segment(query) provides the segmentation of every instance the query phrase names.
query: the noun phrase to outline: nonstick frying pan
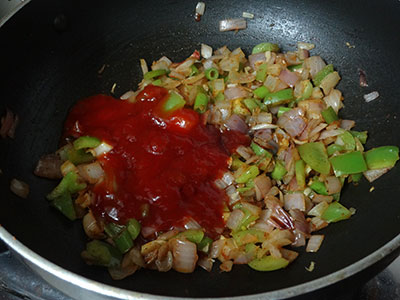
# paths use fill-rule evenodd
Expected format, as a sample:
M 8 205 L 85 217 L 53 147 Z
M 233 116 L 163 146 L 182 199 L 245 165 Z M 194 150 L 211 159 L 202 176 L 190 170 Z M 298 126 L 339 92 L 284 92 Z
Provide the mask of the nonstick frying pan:
M 231 273 L 220 273 L 216 266 L 211 274 L 201 270 L 186 275 L 175 272 L 161 273 L 149 270 L 141 270 L 131 277 L 121 281 L 112 281 L 106 270 L 88 266 L 79 258 L 86 241 L 80 221 L 70 222 L 48 205 L 45 196 L 57 183 L 35 177 L 32 172 L 39 157 L 57 149 L 63 122 L 71 106 L 79 99 L 98 93 L 110 94 L 111 87 L 116 83 L 115 97 L 135 87 L 141 78 L 139 58 L 144 58 L 149 62 L 165 55 L 175 61 L 183 60 L 203 43 L 217 47 L 225 45 L 232 49 L 241 46 L 248 54 L 254 44 L 264 41 L 270 41 L 280 44 L 284 51 L 294 49 L 298 40 L 317 44 L 314 51 L 338 69 L 342 78 L 339 88 L 345 96 L 345 107 L 341 112 L 341 117 L 356 120 L 357 129 L 368 130 L 370 138 L 365 146 L 400 145 L 400 119 L 399 56 L 400 2 L 392 0 L 372 1 L 336 1 L 302 0 L 240 1 L 236 0 L 206 1 L 206 12 L 200 22 L 195 22 L 193 15 L 197 1 L 153 1 L 35 0 L 25 6 L 0 29 L 1 113 L 7 107 L 20 116 L 15 139 L 0 140 L 0 167 L 3 174 L 0 178 L 1 201 L 0 218 L 0 237 L 47 279 L 75 297 L 86 295 L 84 289 L 95 290 L 100 294 L 123 298 L 166 296 L 195 297 L 231 297 L 236 296 L 285 298 L 298 295 L 332 284 L 368 268 L 371 274 L 383 268 L 398 254 L 400 219 L 400 170 L 398 166 L 372 184 L 376 190 L 369 192 L 371 185 L 364 180 L 356 187 L 348 185 L 343 192 L 341 203 L 348 207 L 355 207 L 358 211 L 351 219 L 332 225 L 320 232 L 327 235 L 320 251 L 314 254 L 304 253 L 285 270 L 267 273 L 256 272 L 245 266 L 235 266 Z M 237 32 L 218 32 L 218 23 L 220 19 L 241 17 L 243 11 L 254 13 L 256 18 L 248 21 L 248 29 Z M 28 199 L 20 199 L 9 191 L 10 178 L 17 178 L 29 183 L 31 191 Z M 358 68 L 365 70 L 369 86 L 363 89 L 359 85 Z M 378 90 L 381 96 L 373 102 L 365 103 L 363 94 Z M 312 260 L 317 264 L 312 273 L 305 270 Z M 104 64 L 105 68 L 101 75 L 97 72 Z

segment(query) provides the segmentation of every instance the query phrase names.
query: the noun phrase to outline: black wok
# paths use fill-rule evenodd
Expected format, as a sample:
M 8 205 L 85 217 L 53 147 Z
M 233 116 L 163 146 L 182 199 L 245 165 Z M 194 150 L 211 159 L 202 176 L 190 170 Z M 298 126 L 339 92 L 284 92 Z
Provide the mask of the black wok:
M 281 45 L 284 50 L 294 49 L 297 41 L 307 41 L 318 45 L 314 51 L 338 69 L 343 79 L 339 86 L 345 97 L 345 108 L 341 112 L 341 118 L 356 119 L 358 129 L 369 130 L 368 148 L 387 144 L 400 145 L 400 90 L 399 86 L 400 54 L 400 2 L 392 0 L 370 1 L 304 1 L 240 1 L 236 0 L 206 1 L 206 12 L 200 23 L 193 18 L 196 1 L 106 1 L 36 0 L 28 4 L 0 29 L 1 114 L 7 106 L 21 117 L 15 139 L 0 140 L 0 167 L 3 173 L 0 179 L 1 204 L 0 222 L 3 227 L 34 252 L 67 270 L 96 281 L 136 292 L 168 296 L 207 297 L 228 297 L 267 293 L 259 296 L 271 296 L 273 291 L 290 288 L 278 297 L 294 296 L 335 282 L 367 268 L 375 272 L 384 267 L 398 253 L 400 220 L 400 167 L 396 167 L 382 178 L 373 183 L 375 190 L 369 193 L 370 184 L 363 180 L 358 187 L 347 186 L 343 192 L 342 202 L 345 206 L 357 208 L 357 213 L 349 220 L 332 225 L 322 231 L 326 238 L 320 251 L 316 254 L 304 253 L 285 270 L 268 273 L 255 272 L 246 266 L 236 266 L 231 273 L 219 273 L 217 266 L 211 274 L 201 270 L 185 275 L 173 271 L 166 273 L 144 270 L 123 281 L 112 281 L 106 270 L 88 266 L 79 258 L 86 240 L 80 222 L 70 222 L 48 205 L 45 196 L 57 183 L 35 177 L 32 172 L 39 157 L 57 149 L 63 122 L 70 107 L 79 99 L 98 93 L 110 94 L 111 87 L 116 83 L 115 95 L 119 96 L 127 90 L 135 88 L 141 76 L 138 58 L 144 58 L 149 62 L 165 55 L 176 61 L 182 60 L 191 54 L 202 42 L 216 47 L 227 45 L 232 49 L 241 46 L 248 54 L 254 44 L 264 41 L 272 41 Z M 241 17 L 243 11 L 255 13 L 255 20 L 248 20 L 248 29 L 237 32 L 219 33 L 218 28 L 219 19 Z M 21 199 L 9 192 L 9 180 L 14 177 L 30 183 L 31 191 L 28 199 Z M 377 89 L 381 97 L 367 105 L 361 95 Z M 358 67 L 366 71 L 369 87 L 364 89 L 359 86 Z M 313 261 L 317 263 L 312 273 L 304 270 Z M 8 244 L 13 245 L 3 229 L 2 237 Z M 106 67 L 102 75 L 97 74 L 104 63 Z M 375 265 L 378 257 L 385 258 Z

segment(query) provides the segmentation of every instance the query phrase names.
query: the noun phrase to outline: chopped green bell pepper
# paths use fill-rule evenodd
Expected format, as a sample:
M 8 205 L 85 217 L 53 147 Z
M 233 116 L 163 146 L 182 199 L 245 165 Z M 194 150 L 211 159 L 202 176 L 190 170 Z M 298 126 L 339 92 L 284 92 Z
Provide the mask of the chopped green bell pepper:
M 253 141 L 250 146 L 252 150 L 253 150 L 256 155 L 261 156 L 265 156 L 273 158 L 271 153 L 260 146 Z
M 155 86 L 162 86 L 162 82 L 161 79 L 159 79 L 152 81 L 152 83 L 151 84 Z
M 261 258 L 252 260 L 248 265 L 253 269 L 259 271 L 272 271 L 284 268 L 289 264 L 289 261 L 283 258 L 277 258 L 270 255 L 266 256 L 264 256 Z
M 97 265 L 108 267 L 119 266 L 122 259 L 121 253 L 115 248 L 107 243 L 98 240 L 94 240 L 86 244 L 86 253 L 91 257 L 91 262 Z
M 287 171 L 284 165 L 281 161 L 277 160 L 275 163 L 275 166 L 271 174 L 271 177 L 276 180 L 282 180 L 285 174 L 286 176 Z
M 291 88 L 287 88 L 279 91 L 278 92 L 270 93 L 267 94 L 264 99 L 264 104 L 268 105 L 275 106 L 290 102 L 293 98 L 293 91 Z
M 329 107 L 321 112 L 322 116 L 326 122 L 326 123 L 330 124 L 335 121 L 339 120 L 339 119 L 336 113 L 332 107 L 330 105 Z
M 300 64 L 288 66 L 288 68 L 287 66 L 288 70 L 293 71 L 299 69 L 300 69 L 304 66 L 303 65 L 301 62 Z
M 280 50 L 278 45 L 272 43 L 266 42 L 258 44 L 255 46 L 254 47 L 252 51 L 252 54 L 261 53 L 259 52 L 264 52 L 268 51 L 277 52 Z
M 343 146 L 343 149 L 347 151 L 351 151 L 355 150 L 356 143 L 354 138 L 350 132 L 349 131 L 345 131 L 337 137 L 336 144 Z
M 316 177 L 312 182 L 309 187 L 314 191 L 319 194 L 324 195 L 329 195 L 325 184 L 326 183 L 319 181 Z
M 92 162 L 95 158 L 90 152 L 87 152 L 83 149 L 76 150 L 74 147 L 71 147 L 67 152 L 67 157 L 69 161 L 75 165 Z
M 191 77 L 192 76 L 198 75 L 199 73 L 199 71 L 197 67 L 193 64 L 192 66 L 191 64 L 191 72 L 189 76 Z
M 104 230 L 109 237 L 113 239 L 117 237 L 120 233 L 125 230 L 126 227 L 123 225 L 118 224 L 114 223 L 109 223 L 104 226 Z
M 353 136 L 354 137 L 358 138 L 362 144 L 365 144 L 367 140 L 368 134 L 368 132 L 366 131 L 358 132 L 360 131 L 350 131 L 350 132 Z
M 332 64 L 328 64 L 330 65 L 327 65 L 321 70 L 316 74 L 313 80 L 314 86 L 318 86 L 320 85 L 322 81 L 326 76 L 334 71 L 333 65 Z
M 189 229 L 179 233 L 176 237 L 179 239 L 179 237 L 184 237 L 189 241 L 198 244 L 202 241 L 204 236 L 204 232 L 202 230 L 198 229 Z
M 254 166 L 251 166 L 239 176 L 236 180 L 237 183 L 245 183 L 249 181 L 251 179 L 253 179 L 259 175 L 259 170 L 257 166 L 253 165 Z
M 132 248 L 134 243 L 130 234 L 127 230 L 123 230 L 114 240 L 115 245 L 119 251 L 123 254 L 127 252 Z
M 249 225 L 260 217 L 254 215 L 247 209 L 242 207 L 241 209 L 244 213 L 244 217 L 242 219 L 239 223 L 237 227 L 234 231 L 234 232 L 244 230 L 246 230 Z
M 304 161 L 300 159 L 295 162 L 295 172 L 297 184 L 300 189 L 304 189 L 306 181 L 305 170 L 305 165 Z
M 244 99 L 243 102 L 247 108 L 248 109 L 252 112 L 253 112 L 258 109 L 259 109 L 259 106 L 255 99 L 251 98 L 246 98 L 248 99 Z
M 253 91 L 254 95 L 258 97 L 259 98 L 264 98 L 270 93 L 267 87 L 263 85 L 263 86 L 258 87 L 258 88 Z
M 327 152 L 328 156 L 330 156 L 336 152 L 339 152 L 344 150 L 344 147 L 340 145 L 336 144 L 332 144 L 327 147 Z
M 338 202 L 332 202 L 328 207 L 323 213 L 321 216 L 321 218 L 329 223 L 336 222 L 350 218 L 351 214 L 351 212 L 345 207 Z
M 286 112 L 291 110 L 291 108 L 282 106 L 280 106 L 277 114 L 278 118 L 280 117 Z
M 383 146 L 381 147 L 374 148 L 364 153 L 365 160 L 368 167 L 368 169 L 373 169 L 390 168 L 394 166 L 396 162 L 399 158 L 399 148 L 396 146 Z
M 306 163 L 314 170 L 320 173 L 325 174 L 329 174 L 330 170 L 330 165 L 325 147 L 322 142 L 311 142 L 298 146 L 298 150 L 301 158 Z
M 202 240 L 197 244 L 197 248 L 198 250 L 203 252 L 208 253 L 208 252 L 213 241 L 212 239 L 206 236 L 204 236 Z
M 268 68 L 267 64 L 264 63 L 259 66 L 256 73 L 256 80 L 262 82 L 264 82 L 267 76 L 267 72 Z
M 241 246 L 248 243 L 248 235 L 254 236 L 255 240 L 251 240 L 250 244 L 251 243 L 255 243 L 262 242 L 266 239 L 266 235 L 263 231 L 251 228 L 250 229 L 234 232 L 233 231 L 232 236 L 238 246 Z
M 55 198 L 51 203 L 51 205 L 57 209 L 65 216 L 72 221 L 76 219 L 77 217 L 73 202 L 73 201 L 70 194 L 69 193 L 65 193 Z
M 81 136 L 73 142 L 74 148 L 77 150 L 88 148 L 94 148 L 100 145 L 101 144 L 101 140 L 95 137 L 89 136 Z
M 164 69 L 157 69 L 159 70 L 154 70 L 150 71 L 145 74 L 144 73 L 144 78 L 145 80 L 149 80 L 156 77 L 167 74 L 168 71 Z
M 136 219 L 132 218 L 128 220 L 126 227 L 127 230 L 131 236 L 131 237 L 134 241 L 138 236 L 140 233 L 141 229 L 141 225 Z
M 86 183 L 79 183 L 78 180 L 78 176 L 75 172 L 71 171 L 72 172 L 67 173 L 63 178 L 56 188 L 55 187 L 51 193 L 47 195 L 47 199 L 50 200 L 54 200 L 59 197 L 65 194 L 73 194 L 78 192 L 86 188 Z
M 171 92 L 168 98 L 165 103 L 164 102 L 163 108 L 165 112 L 172 112 L 181 108 L 183 108 L 186 103 L 184 99 L 178 94 L 174 92 Z
M 334 172 L 337 177 L 344 175 L 354 174 L 366 171 L 367 169 L 367 165 L 363 157 L 362 153 L 358 151 L 353 151 L 355 152 L 350 152 L 332 157 L 329 159 L 332 165 Z
M 194 104 L 194 110 L 200 113 L 204 113 L 207 109 L 208 102 L 209 100 L 208 96 L 204 93 L 203 92 L 199 92 L 196 96 Z

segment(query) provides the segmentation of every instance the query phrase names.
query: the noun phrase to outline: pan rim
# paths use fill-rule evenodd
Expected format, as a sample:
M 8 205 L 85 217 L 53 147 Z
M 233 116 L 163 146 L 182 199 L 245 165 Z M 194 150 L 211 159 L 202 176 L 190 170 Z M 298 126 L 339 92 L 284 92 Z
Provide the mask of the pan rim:
M 65 269 L 49 261 L 28 248 L 19 241 L 2 226 L 0 224 L 0 238 L 13 250 L 31 263 L 43 270 L 56 277 L 88 291 L 105 296 L 112 297 L 118 299 L 137 299 L 150 300 L 173 299 L 219 299 L 223 300 L 234 299 L 258 300 L 267 298 L 270 299 L 284 299 L 315 291 L 338 282 L 358 273 L 374 264 L 400 247 L 400 234 L 380 248 L 357 262 L 335 272 L 320 278 L 301 284 L 279 290 L 251 295 L 229 297 L 209 298 L 198 298 L 182 297 L 162 296 L 132 291 L 115 287 L 89 279 Z
M 198 298 L 163 296 L 137 292 L 115 287 L 89 279 L 65 269 L 51 262 L 33 251 L 19 241 L 0 224 L 0 239 L 6 243 L 8 247 L 17 253 L 26 260 L 48 273 L 60 279 L 93 293 L 117 299 L 141 299 L 146 300 L 177 299 L 219 299 L 223 300 L 234 299 L 261 300 L 266 298 L 271 299 L 284 299 L 315 291 L 333 284 L 350 277 L 366 269 L 379 261 L 400 247 L 400 233 L 390 241 L 372 253 L 358 261 L 348 266 L 330 274 L 308 282 L 286 288 L 268 292 L 250 295 L 229 297 L 209 298 Z M 0 19 L 0 28 L 22 8 L 32 0 L 21 0 L 12 11 Z

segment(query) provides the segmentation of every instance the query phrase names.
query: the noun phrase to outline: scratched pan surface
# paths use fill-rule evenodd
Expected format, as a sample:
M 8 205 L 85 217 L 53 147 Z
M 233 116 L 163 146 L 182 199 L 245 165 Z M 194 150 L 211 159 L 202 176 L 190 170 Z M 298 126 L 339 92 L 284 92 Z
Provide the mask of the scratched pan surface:
M 144 58 L 149 62 L 165 55 L 176 61 L 183 60 L 204 42 L 216 48 L 225 45 L 232 49 L 242 47 L 248 55 L 253 45 L 263 41 L 279 43 L 284 51 L 295 49 L 296 41 L 314 42 L 317 48 L 313 51 L 335 66 L 343 78 L 339 86 L 345 97 L 345 108 L 341 112 L 341 117 L 357 120 L 357 129 L 369 131 L 368 148 L 387 144 L 400 145 L 400 122 L 399 54 L 400 1 L 236 1 L 206 1 L 206 12 L 200 23 L 194 22 L 193 13 L 197 1 L 106 1 L 92 0 L 80 1 L 42 0 L 29 3 L 0 29 L 1 114 L 8 107 L 19 115 L 21 120 L 14 140 L 0 140 L 0 167 L 4 174 L 0 178 L 0 223 L 19 240 L 33 251 L 52 262 L 72 272 L 100 282 L 134 291 L 164 296 L 225 297 L 265 293 L 306 283 L 333 273 L 354 264 L 385 245 L 399 234 L 400 222 L 400 167 L 395 168 L 373 184 L 376 189 L 370 194 L 370 185 L 364 179 L 358 187 L 348 186 L 343 190 L 342 203 L 348 207 L 355 207 L 358 213 L 349 220 L 332 225 L 320 232 L 327 235 L 322 247 L 317 254 L 302 253 L 298 259 L 285 270 L 269 273 L 258 273 L 245 266 L 235 266 L 231 273 L 220 273 L 216 266 L 211 274 L 201 270 L 185 275 L 173 271 L 166 273 L 144 270 L 123 281 L 112 281 L 105 270 L 85 265 L 80 256 L 86 240 L 80 222 L 70 222 L 50 207 L 44 197 L 57 183 L 34 177 L 32 171 L 41 154 L 53 152 L 57 147 L 63 122 L 70 107 L 79 99 L 98 93 L 109 94 L 112 86 L 116 82 L 115 96 L 119 96 L 127 90 L 135 88 L 141 77 L 138 58 Z M 248 21 L 248 29 L 237 32 L 218 32 L 218 21 L 225 18 L 241 17 L 243 11 L 254 12 L 255 18 Z M 23 201 L 9 192 L 9 181 L 13 176 L 29 183 L 31 190 L 29 198 Z M 381 95 L 379 99 L 366 105 L 361 95 L 377 89 Z M 357 68 L 366 70 L 369 88 L 359 88 Z M 55 29 L 53 22 L 59 14 L 64 14 L 66 23 Z M 317 262 L 314 272 L 304 271 L 311 261 Z M 98 70 L 105 64 L 104 72 L 99 76 Z

